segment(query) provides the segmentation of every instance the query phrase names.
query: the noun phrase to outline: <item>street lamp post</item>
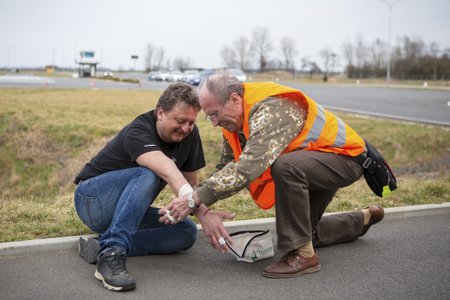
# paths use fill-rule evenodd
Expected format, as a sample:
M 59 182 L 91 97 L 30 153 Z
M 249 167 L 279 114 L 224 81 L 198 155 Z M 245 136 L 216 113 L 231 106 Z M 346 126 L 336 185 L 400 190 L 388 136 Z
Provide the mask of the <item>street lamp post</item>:
M 136 60 L 140 57 L 137 55 L 131 55 L 131 58 L 134 62 L 133 71 L 136 71 Z
M 391 3 L 386 0 L 378 0 L 381 2 L 387 5 L 389 11 L 388 22 L 388 56 L 387 63 L 388 61 L 387 68 L 387 83 L 390 83 L 391 77 L 391 50 L 391 36 L 392 16 L 392 10 L 395 5 L 405 0 L 399 0 L 392 3 Z

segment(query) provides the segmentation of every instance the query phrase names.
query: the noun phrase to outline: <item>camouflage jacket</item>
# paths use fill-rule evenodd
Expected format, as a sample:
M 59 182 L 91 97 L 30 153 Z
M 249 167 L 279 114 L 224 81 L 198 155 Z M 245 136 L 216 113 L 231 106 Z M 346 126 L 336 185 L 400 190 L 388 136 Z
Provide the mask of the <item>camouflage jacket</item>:
M 219 164 L 217 166 L 217 171 L 207 179 L 198 185 L 196 191 L 203 203 L 209 206 L 218 200 L 229 197 L 246 187 L 251 182 L 262 174 L 266 169 L 270 167 L 273 163 L 288 145 L 292 139 L 298 135 L 303 128 L 306 118 L 306 112 L 293 101 L 287 101 L 274 97 L 270 97 L 258 103 L 252 108 L 249 118 L 249 139 L 247 140 L 242 132 L 239 133 L 240 140 L 242 148 L 242 153 L 238 162 L 235 162 L 232 150 L 226 139 L 223 140 L 223 146 Z

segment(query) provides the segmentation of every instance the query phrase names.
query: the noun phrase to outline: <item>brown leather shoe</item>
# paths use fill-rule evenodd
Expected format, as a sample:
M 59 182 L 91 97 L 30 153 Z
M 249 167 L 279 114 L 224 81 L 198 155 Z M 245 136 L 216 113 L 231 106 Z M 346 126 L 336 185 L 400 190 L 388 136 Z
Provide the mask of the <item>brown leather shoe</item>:
M 272 263 L 265 268 L 262 275 L 269 278 L 291 278 L 299 276 L 303 274 L 318 272 L 321 268 L 317 254 L 310 258 L 306 258 L 299 255 L 296 250 L 293 250 L 284 255 L 280 260 Z
M 361 236 L 365 234 L 371 226 L 375 224 L 380 222 L 384 217 L 384 209 L 379 205 L 374 205 L 366 208 L 367 209 L 368 208 L 371 215 L 369 220 L 368 224 L 364 226 L 363 232 Z

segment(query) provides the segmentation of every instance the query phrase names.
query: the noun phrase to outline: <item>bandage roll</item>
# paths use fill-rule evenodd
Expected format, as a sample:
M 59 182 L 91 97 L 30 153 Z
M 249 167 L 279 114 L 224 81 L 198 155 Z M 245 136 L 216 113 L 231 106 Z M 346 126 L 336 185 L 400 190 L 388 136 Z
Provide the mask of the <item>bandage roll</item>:
M 165 216 L 172 222 L 176 222 L 176 220 L 171 214 L 170 210 L 166 210 Z
M 185 184 L 179 189 L 178 193 L 178 197 L 181 197 L 190 193 L 194 191 L 192 187 L 187 183 Z

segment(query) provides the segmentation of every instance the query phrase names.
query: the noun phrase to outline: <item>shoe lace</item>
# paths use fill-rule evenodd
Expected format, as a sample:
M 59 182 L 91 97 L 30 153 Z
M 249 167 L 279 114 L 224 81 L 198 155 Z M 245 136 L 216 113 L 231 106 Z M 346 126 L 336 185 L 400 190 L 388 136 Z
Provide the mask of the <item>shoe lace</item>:
M 109 258 L 108 259 L 109 265 L 111 269 L 113 275 L 119 275 L 125 273 L 127 273 L 126 266 L 125 267 L 126 258 L 125 254 L 121 253 L 123 254 L 113 255 Z

